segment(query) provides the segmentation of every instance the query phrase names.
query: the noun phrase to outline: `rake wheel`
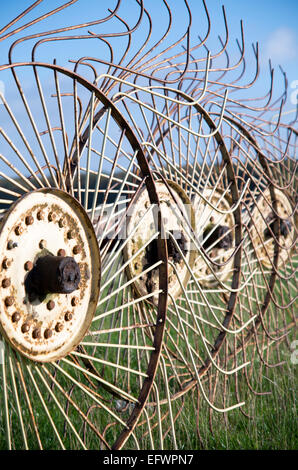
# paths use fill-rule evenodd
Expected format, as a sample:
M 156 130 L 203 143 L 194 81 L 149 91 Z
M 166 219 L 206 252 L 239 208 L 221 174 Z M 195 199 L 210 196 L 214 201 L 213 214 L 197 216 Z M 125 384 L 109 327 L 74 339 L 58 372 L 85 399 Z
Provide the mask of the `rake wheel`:
M 158 208 L 159 202 L 149 168 L 134 134 L 111 102 L 96 88 L 78 75 L 54 65 L 25 63 L 19 65 L 1 67 L 2 77 L 10 72 L 15 80 L 14 103 L 2 96 L 4 111 L 1 116 L 1 166 L 2 218 L 0 242 L 2 260 L 1 331 L 5 346 L 1 349 L 3 390 L 2 397 L 3 423 L 6 428 L 8 448 L 121 448 L 132 435 L 131 445 L 136 447 L 141 436 L 134 435 L 134 428 L 151 389 L 160 352 L 164 322 L 167 281 L 165 266 L 165 244 L 159 235 L 162 231 L 160 217 L 155 220 L 152 236 L 161 255 L 153 269 L 160 283 L 148 295 L 135 299 L 132 285 L 139 275 L 129 280 L 123 258 L 123 247 L 134 234 L 125 230 L 125 216 L 140 191 L 147 192 L 150 203 Z M 95 100 L 102 103 L 101 120 L 85 119 Z M 30 98 L 26 96 L 21 83 L 31 77 Z M 156 298 L 156 306 L 147 313 L 146 298 Z M 145 250 L 146 243 L 138 248 Z
M 80 202 L 90 219 L 99 244 L 101 271 L 99 307 L 87 337 L 71 355 L 77 369 L 91 385 L 83 394 L 93 393 L 97 400 L 84 413 L 72 396 L 81 384 L 73 384 L 68 393 L 56 380 L 57 368 L 50 378 L 51 400 L 56 386 L 65 398 L 64 433 L 59 445 L 92 447 L 87 430 L 91 429 L 105 448 L 177 448 L 176 431 L 184 426 L 184 405 L 190 401 L 194 411 L 191 422 L 200 439 L 200 411 L 208 409 L 211 431 L 213 411 L 220 411 L 227 424 L 227 411 L 237 408 L 245 415 L 244 396 L 263 394 L 263 376 L 273 367 L 282 365 L 278 347 L 284 339 L 289 345 L 296 321 L 295 307 L 296 293 L 295 289 L 297 218 L 297 183 L 296 174 L 297 132 L 295 128 L 296 117 L 290 125 L 282 122 L 287 79 L 283 71 L 285 89 L 281 98 L 274 100 L 274 72 L 270 64 L 270 88 L 263 98 L 251 98 L 259 72 L 258 43 L 252 47 L 256 75 L 245 82 L 247 68 L 242 21 L 240 27 L 239 58 L 231 61 L 228 21 L 223 7 L 224 38 L 220 37 L 216 47 L 210 42 L 211 20 L 206 3 L 202 1 L 201 10 L 205 18 L 206 35 L 194 42 L 193 25 L 202 23 L 202 14 L 195 23 L 188 1 L 183 2 L 186 30 L 172 38 L 174 15 L 167 1 L 159 2 L 169 21 L 163 32 L 151 13 L 150 4 L 139 0 L 131 2 L 132 9 L 119 0 L 100 18 L 66 27 L 58 22 L 55 30 L 32 32 L 31 27 L 75 4 L 72 0 L 20 26 L 14 26 L 41 2 L 36 2 L 0 31 L 0 41 L 8 46 L 8 60 L 14 79 L 18 83 L 14 63 L 28 44 L 33 45 L 29 57 L 21 55 L 21 60 L 31 63 L 40 100 L 39 68 L 47 68 L 56 74 L 53 94 L 58 103 L 59 117 L 55 126 L 49 123 L 43 108 L 41 115 L 45 117 L 40 137 L 53 147 L 53 135 L 61 133 L 62 139 L 56 158 L 35 169 L 27 180 L 35 186 L 55 186 Z M 70 412 L 73 407 L 82 417 L 82 433 L 75 444 L 66 440 Z M 76 128 L 69 132 L 62 111 L 67 100 L 73 100 L 71 107 Z M 6 363 L 3 368 L 5 421 L 9 423 Z M 93 136 L 99 133 L 110 144 L 94 149 Z M 60 91 L 58 74 L 68 77 L 70 86 Z M 50 64 L 57 53 L 65 69 Z M 105 350 L 101 369 L 97 351 L 100 346 Z M 11 373 L 11 381 L 16 404 L 18 390 Z M 9 206 L 16 196 L 7 185 L 4 194 L 12 196 Z M 39 141 L 38 147 L 38 162 L 45 153 Z M 78 83 L 84 88 L 89 98 L 77 92 Z M 159 27 L 157 40 L 154 34 L 155 24 Z M 92 330 L 98 320 L 102 329 Z M 115 136 L 118 127 L 121 133 L 119 141 Z M 93 384 L 101 381 L 100 392 Z M 60 435 L 52 425 L 51 434 Z M 116 125 L 108 124 L 108 114 Z M 94 156 L 100 163 L 93 166 Z M 22 182 L 26 193 L 31 190 Z M 116 335 L 117 345 L 110 340 Z M 81 44 L 88 44 L 82 52 Z M 244 94 L 250 89 L 248 100 Z M 18 89 L 23 102 L 23 91 Z

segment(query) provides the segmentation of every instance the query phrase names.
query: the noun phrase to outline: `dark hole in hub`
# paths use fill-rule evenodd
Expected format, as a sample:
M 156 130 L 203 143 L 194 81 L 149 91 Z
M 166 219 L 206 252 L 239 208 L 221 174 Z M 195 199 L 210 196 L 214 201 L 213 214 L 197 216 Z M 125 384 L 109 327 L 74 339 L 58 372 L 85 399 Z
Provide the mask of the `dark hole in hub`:
M 48 293 L 60 293 L 69 294 L 78 288 L 81 277 L 79 266 L 77 262 L 71 257 L 62 257 L 49 255 L 38 257 L 34 266 L 25 279 L 25 289 L 29 302 L 37 301 L 42 302 Z
M 276 217 L 272 212 L 267 218 L 266 221 L 268 225 L 268 226 L 264 231 L 264 236 L 265 240 L 267 240 L 272 237 L 273 237 L 274 229 L 273 231 L 275 221 L 278 220 L 280 221 L 280 234 L 286 238 L 290 233 L 292 228 L 292 226 L 289 220 L 280 220 L 282 219 Z
M 215 243 L 214 248 L 221 248 L 228 249 L 232 247 L 232 241 L 233 243 L 232 234 L 229 227 L 227 226 L 218 225 L 214 230 L 212 234 L 208 237 L 208 239 L 203 242 L 203 248 L 206 250 L 212 245 Z M 206 228 L 203 233 L 203 238 L 204 240 L 214 227 L 214 224 L 213 226 Z M 215 242 L 218 240 L 217 244 Z
M 153 265 L 159 261 L 158 254 L 157 241 L 155 238 L 146 248 L 146 258 L 147 262 L 145 266 L 144 265 L 144 270 L 148 268 Z M 175 243 L 170 236 L 167 240 L 167 244 L 168 258 L 174 262 L 174 263 L 178 263 L 182 260 L 182 256 L 177 247 Z M 182 231 L 175 231 L 175 232 L 171 230 L 170 233 L 174 236 L 177 243 L 184 256 L 186 256 L 187 252 L 187 241 Z M 154 287 L 154 283 L 152 278 L 154 269 L 147 273 L 146 288 L 148 293 L 152 293 Z

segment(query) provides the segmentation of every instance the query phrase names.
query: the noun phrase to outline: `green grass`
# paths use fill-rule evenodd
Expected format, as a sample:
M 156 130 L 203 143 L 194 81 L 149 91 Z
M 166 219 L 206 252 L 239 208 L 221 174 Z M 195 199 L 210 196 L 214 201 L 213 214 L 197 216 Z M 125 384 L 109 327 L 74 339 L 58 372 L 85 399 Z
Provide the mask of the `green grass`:
M 258 396 L 249 391 L 243 374 L 239 374 L 239 382 L 238 386 L 241 401 L 246 401 L 242 411 L 251 417 L 248 418 L 238 409 L 225 414 L 213 412 L 211 418 L 209 405 L 201 397 L 199 412 L 197 413 L 198 394 L 196 387 L 189 393 L 173 402 L 173 415 L 178 416 L 175 425 L 177 448 L 186 450 L 207 449 L 298 449 L 297 405 L 296 396 L 298 375 L 297 366 L 290 361 L 292 352 L 284 341 L 278 349 L 279 353 L 272 351 L 270 358 L 271 363 L 277 362 L 281 359 L 285 361 L 284 366 L 272 368 L 263 368 L 259 359 L 255 360 L 252 368 L 253 374 L 251 382 L 255 389 L 266 394 L 262 396 Z M 41 383 L 40 390 L 45 398 L 66 448 L 80 448 L 69 429 L 64 427 L 64 421 L 45 387 Z M 59 445 L 53 434 L 53 430 L 37 397 L 34 401 L 35 416 L 43 438 L 44 449 L 60 449 Z M 81 407 L 86 413 L 91 402 L 76 389 L 71 390 L 71 383 L 65 378 L 60 378 L 61 385 Z M 11 408 L 11 424 L 13 431 L 13 448 L 22 448 L 22 440 L 14 400 L 10 400 Z M 91 421 L 102 431 L 110 423 L 105 411 L 97 407 L 92 410 L 89 416 Z M 221 382 L 217 389 L 217 397 L 227 395 L 227 402 L 230 406 L 238 401 L 235 391 L 234 379 L 232 376 L 225 391 Z M 164 449 L 174 449 L 174 440 L 171 434 L 169 416 L 163 421 Z M 146 433 L 147 426 L 145 421 L 143 426 L 137 427 L 135 433 L 141 447 L 151 449 L 150 438 Z M 3 413 L 4 411 L 2 394 L 0 394 L 0 451 L 7 448 L 5 436 Z M 83 422 L 77 411 L 70 407 L 68 414 L 77 430 L 82 436 Z M 107 441 L 113 442 L 118 436 L 121 429 L 120 425 L 109 427 L 106 434 Z M 87 438 L 86 443 L 87 447 L 99 449 L 99 439 L 91 432 L 86 434 Z M 114 407 L 116 400 L 106 391 L 99 387 L 97 391 L 110 407 Z M 29 413 L 19 385 L 20 397 L 24 422 L 30 423 Z M 27 427 L 29 448 L 38 448 L 32 427 Z M 105 336 L 101 334 L 100 341 L 115 343 L 119 340 L 117 333 Z M 105 379 L 113 381 L 113 370 L 106 367 L 104 371 L 98 365 L 98 370 L 104 375 Z M 152 432 L 156 450 L 160 448 L 159 432 L 157 425 Z M 55 394 L 63 407 L 67 406 L 67 399 L 56 389 Z M 109 349 L 107 360 L 116 361 L 117 350 Z M 108 328 L 112 326 L 108 317 L 103 322 L 99 321 L 98 328 Z M 165 397 L 165 384 L 160 380 L 160 396 Z M 130 437 L 125 448 L 135 448 L 135 441 Z M 132 394 L 137 393 L 140 389 L 132 379 Z M 121 386 L 121 381 L 125 382 L 125 373 L 119 374 L 117 385 Z M 104 357 L 105 349 L 97 348 L 98 357 Z M 119 415 L 124 421 L 128 418 L 129 413 L 125 412 Z M 104 313 L 106 307 L 104 303 L 96 314 Z M 111 305 L 121 305 L 121 297 Z M 289 344 L 296 339 L 292 333 L 289 339 Z M 126 342 L 126 334 L 122 333 L 122 343 Z M 148 409 L 148 415 L 152 414 L 157 411 Z M 87 381 L 81 376 L 80 380 L 87 385 Z M 178 340 L 173 331 L 173 340 Z M 125 366 L 125 358 L 122 354 L 123 363 Z M 63 370 L 72 370 L 65 366 Z M 157 422 L 154 416 L 151 421 Z M 139 344 L 143 343 L 139 336 Z M 0 373 L 0 389 L 2 379 Z M 167 405 L 161 411 L 165 412 Z
M 280 348 L 280 354 L 285 363 L 282 367 L 267 369 L 262 369 L 261 375 L 262 383 L 258 388 L 259 381 L 260 365 L 256 360 L 254 367 L 255 380 L 252 380 L 253 385 L 269 395 L 257 396 L 248 391 L 244 378 L 240 376 L 239 387 L 241 398 L 246 401 L 243 410 L 250 418 L 243 415 L 240 410 L 234 410 L 224 415 L 216 412 L 212 413 L 212 428 L 210 428 L 210 409 L 203 399 L 200 400 L 199 418 L 198 423 L 196 415 L 197 394 L 195 390 L 173 403 L 174 416 L 181 407 L 181 412 L 175 424 L 177 444 L 178 449 L 190 450 L 201 449 L 253 449 L 258 450 L 277 449 L 298 449 L 297 404 L 296 398 L 297 388 L 297 366 L 291 362 L 291 352 L 284 342 Z M 44 448 L 52 449 L 60 448 L 53 436 L 53 432 L 40 405 L 35 408 L 36 418 L 43 435 L 48 437 L 43 441 Z M 15 413 L 12 423 L 14 431 L 13 437 L 16 449 L 22 441 Z M 103 427 L 106 420 L 105 413 L 97 409 L 91 417 Z M 164 449 L 174 449 L 174 444 L 170 430 L 164 440 Z M 67 448 L 76 446 L 70 433 L 66 432 L 64 442 Z M 93 448 L 98 448 L 98 441 L 92 432 L 88 438 L 88 444 Z M 0 449 L 6 449 L 5 432 L 1 428 L 0 441 Z M 73 422 L 79 427 L 81 420 L 74 410 L 70 414 Z M 119 429 L 111 428 L 107 436 L 112 439 L 116 437 Z M 142 444 L 143 448 L 150 448 L 149 437 L 144 435 Z M 37 448 L 33 432 L 28 435 L 31 446 Z M 228 391 L 232 402 L 236 401 L 233 387 L 229 386 Z M 158 429 L 153 432 L 156 448 L 159 448 Z M 137 437 L 141 439 L 142 434 L 146 428 L 146 425 L 136 431 Z M 127 448 L 135 448 L 133 440 L 129 439 Z M 53 417 L 59 423 L 59 414 L 57 410 Z M 163 431 L 167 430 L 167 423 L 163 421 Z M 77 391 L 72 397 L 80 400 Z M 48 401 L 49 395 L 40 387 Z M 61 422 L 60 430 L 64 429 Z M 65 381 L 65 387 L 70 386 Z M 1 415 L 4 409 L 1 405 Z M 62 396 L 58 395 L 63 403 Z M 84 403 L 80 404 L 84 409 Z M 56 408 L 51 406 L 52 411 Z
M 251 417 L 244 416 L 239 410 L 233 410 L 226 414 L 226 420 L 221 413 L 213 412 L 212 417 L 212 430 L 209 425 L 209 407 L 202 402 L 200 410 L 198 427 L 193 417 L 194 413 L 193 400 L 189 395 L 180 420 L 183 424 L 183 431 L 178 431 L 177 436 L 178 449 L 207 449 L 234 450 L 238 449 L 261 450 L 298 449 L 297 394 L 297 365 L 291 363 L 291 352 L 284 343 L 280 349 L 280 353 L 285 362 L 283 366 L 272 368 L 262 372 L 262 392 L 270 394 L 258 396 L 248 391 L 245 381 L 239 382 L 239 389 L 244 392 L 241 397 L 245 395 L 245 404 L 242 410 Z M 259 364 L 255 364 L 256 375 L 255 379 L 258 381 L 257 373 L 259 369 Z

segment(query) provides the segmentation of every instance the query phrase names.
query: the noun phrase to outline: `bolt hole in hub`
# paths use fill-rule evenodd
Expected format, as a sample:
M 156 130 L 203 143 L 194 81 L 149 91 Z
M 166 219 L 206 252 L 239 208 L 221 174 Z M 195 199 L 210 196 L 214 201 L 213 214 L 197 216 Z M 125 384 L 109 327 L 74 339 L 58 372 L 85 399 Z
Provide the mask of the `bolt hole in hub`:
M 185 287 L 191 275 L 183 259 L 183 255 L 192 268 L 196 255 L 192 248 L 191 239 L 189 235 L 190 229 L 195 230 L 194 221 L 194 214 L 191 203 L 184 190 L 177 184 L 167 179 L 166 183 L 159 181 L 155 182 L 160 202 L 160 208 L 165 228 L 169 265 L 169 291 L 174 298 L 178 297 L 182 291 L 179 279 Z M 159 261 L 158 254 L 157 240 L 155 239 L 145 246 L 154 234 L 156 225 L 155 220 L 157 216 L 152 209 L 146 213 L 150 206 L 150 202 L 146 189 L 140 193 L 131 210 L 127 228 L 128 238 L 143 217 L 144 218 L 125 247 L 124 252 L 125 261 L 129 261 L 143 245 L 145 249 L 129 264 L 127 269 L 129 278 L 140 277 L 133 283 L 137 294 L 141 296 L 149 294 L 159 288 L 158 268 L 150 270 L 142 275 L 142 273 Z M 157 303 L 157 298 L 153 297 L 153 303 Z M 177 270 L 177 275 L 173 272 Z
M 19 199 L 5 215 L 2 221 L 0 233 L 1 279 L 1 292 L 0 331 L 15 349 L 29 358 L 42 363 L 62 358 L 74 349 L 82 340 L 89 328 L 96 308 L 99 295 L 100 273 L 100 258 L 97 240 L 89 218 L 79 203 L 72 197 L 63 191 L 55 189 L 42 189 L 27 194 Z

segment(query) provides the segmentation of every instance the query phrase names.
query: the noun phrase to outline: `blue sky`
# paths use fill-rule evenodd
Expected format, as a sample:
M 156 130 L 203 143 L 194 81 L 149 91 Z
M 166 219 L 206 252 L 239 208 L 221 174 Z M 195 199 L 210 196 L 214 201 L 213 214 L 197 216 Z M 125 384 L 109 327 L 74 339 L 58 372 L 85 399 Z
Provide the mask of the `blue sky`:
M 275 85 L 276 95 L 283 90 L 283 80 L 278 68 L 279 63 L 287 73 L 289 84 L 289 96 L 295 90 L 291 86 L 296 86 L 298 91 L 298 65 L 298 0 L 222 0 L 206 0 L 212 21 L 212 32 L 209 44 L 218 50 L 217 34 L 224 35 L 224 28 L 221 5 L 224 4 L 227 15 L 231 44 L 235 44 L 235 39 L 240 37 L 240 20 L 244 20 L 244 26 L 247 60 L 247 71 L 253 74 L 254 70 L 253 56 L 250 43 L 258 41 L 260 46 L 261 60 L 261 73 L 256 90 L 268 91 L 268 58 L 271 57 L 272 63 L 276 71 Z M 116 4 L 116 0 L 79 0 L 75 5 L 63 12 L 51 17 L 41 24 L 35 25 L 26 31 L 33 34 L 44 28 L 49 29 L 96 19 L 105 15 L 107 8 L 113 8 Z M 93 41 L 76 41 L 71 44 L 67 41 L 59 43 L 59 48 L 52 47 L 55 55 L 69 57 L 71 47 L 71 54 L 84 55 L 98 55 L 98 42 Z M 185 22 L 187 18 L 184 0 L 167 0 L 173 11 L 173 37 L 185 29 Z M 192 38 L 196 38 L 197 32 L 203 36 L 206 26 L 201 0 L 189 0 L 189 4 L 193 13 Z M 4 24 L 33 2 L 31 0 L 20 0 L 6 3 L 2 8 L 0 23 Z M 158 31 L 162 30 L 162 22 L 166 15 L 161 0 L 145 0 L 145 5 L 149 8 Z M 45 2 L 28 15 L 26 22 L 50 8 L 62 5 L 63 0 L 53 0 Z M 133 0 L 123 0 L 123 4 L 127 9 L 125 18 L 131 17 L 132 22 L 137 19 L 138 11 Z M 0 50 L 1 62 L 7 62 L 5 51 L 11 40 L 0 43 Z M 15 59 L 21 58 L 28 44 L 26 43 L 18 49 L 19 55 Z M 286 109 L 294 108 L 289 99 Z M 129 7 L 134 4 L 134 8 Z
M 246 50 L 247 77 L 245 83 L 249 82 L 254 77 L 255 65 L 251 44 L 258 41 L 260 48 L 260 75 L 256 85 L 247 91 L 248 95 L 241 91 L 243 97 L 260 97 L 266 95 L 270 85 L 268 60 L 271 56 L 272 64 L 276 71 L 274 86 L 274 99 L 282 94 L 284 87 L 283 77 L 278 68 L 279 63 L 287 73 L 289 85 L 288 100 L 283 112 L 288 113 L 283 121 L 292 120 L 296 109 L 295 102 L 291 101 L 291 95 L 298 99 L 298 0 L 224 0 L 230 37 L 231 62 L 237 61 L 239 54 L 236 44 L 236 38 L 240 39 L 240 19 L 244 21 L 244 31 Z M 109 7 L 114 10 L 117 0 L 78 0 L 72 7 L 51 17 L 40 23 L 5 41 L 0 41 L 0 63 L 8 63 L 7 52 L 11 44 L 19 37 L 70 25 L 92 21 L 107 16 Z M 69 57 L 76 59 L 86 55 L 99 57 L 107 52 L 106 48 L 100 40 L 92 38 L 87 40 L 61 41 L 42 45 L 38 50 L 37 57 L 41 62 L 52 61 L 55 56 L 59 65 L 65 65 Z M 222 2 L 218 0 L 206 0 L 210 15 L 212 27 L 208 46 L 213 53 L 221 49 L 218 39 L 218 34 L 224 38 L 225 33 L 222 11 Z M 173 11 L 173 27 L 168 39 L 170 44 L 185 32 L 187 25 L 187 10 L 184 0 L 167 0 Z M 162 35 L 167 25 L 167 16 L 162 0 L 145 0 L 153 20 L 153 42 Z M 188 0 L 193 14 L 191 37 L 192 45 L 196 44 L 198 34 L 205 36 L 207 22 L 201 0 Z M 33 0 L 15 0 L 4 4 L 1 11 L 0 24 L 5 25 L 31 4 Z M 18 98 L 16 100 L 10 72 L 1 72 L 0 77 L 0 91 L 4 82 L 6 98 L 14 108 L 18 118 L 21 119 L 23 109 Z M 131 26 L 138 20 L 139 10 L 135 0 L 122 0 L 121 13 Z M 51 9 L 61 5 L 65 0 L 44 1 L 22 21 L 18 25 L 31 20 Z M 13 61 L 31 60 L 31 49 L 35 41 L 22 43 L 14 49 Z M 110 32 L 112 27 L 119 31 L 119 21 L 114 19 L 115 23 L 94 26 L 87 28 L 97 33 Z M 22 86 L 26 94 L 30 97 L 32 76 L 24 69 Z M 118 39 L 115 49 L 115 61 L 117 61 L 117 53 L 121 55 L 126 46 L 127 37 Z M 143 28 L 133 34 L 134 52 L 144 39 Z M 79 34 L 88 34 L 88 30 L 79 30 Z M 34 105 L 34 95 L 30 100 L 30 106 Z M 54 86 L 52 74 L 50 74 L 52 87 Z M 205 58 L 203 47 L 200 53 Z M 54 93 L 49 86 L 48 93 Z M 144 19 L 144 28 L 146 28 L 146 19 Z M 87 78 L 94 80 L 92 76 Z

